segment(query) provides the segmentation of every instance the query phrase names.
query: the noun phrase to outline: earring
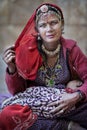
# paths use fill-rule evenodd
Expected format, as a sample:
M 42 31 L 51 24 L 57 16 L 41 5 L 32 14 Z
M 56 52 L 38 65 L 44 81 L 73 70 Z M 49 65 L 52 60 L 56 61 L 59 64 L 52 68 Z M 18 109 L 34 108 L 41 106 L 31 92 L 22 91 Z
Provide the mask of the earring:
M 41 39 L 40 35 L 39 36 L 39 33 L 37 38 L 39 42 Z
M 64 34 L 64 26 L 62 26 L 62 30 L 61 28 L 62 31 L 62 34 Z

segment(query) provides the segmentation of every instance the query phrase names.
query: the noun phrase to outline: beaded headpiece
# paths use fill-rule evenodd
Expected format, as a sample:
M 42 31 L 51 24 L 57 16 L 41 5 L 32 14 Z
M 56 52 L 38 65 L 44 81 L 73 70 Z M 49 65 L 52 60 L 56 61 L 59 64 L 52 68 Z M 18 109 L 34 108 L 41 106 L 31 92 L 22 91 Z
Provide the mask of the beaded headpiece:
M 47 13 L 50 14 L 56 14 L 54 15 L 58 16 L 59 20 L 63 19 L 62 18 L 61 12 L 56 8 L 50 5 L 44 4 L 46 5 L 43 5 L 37 10 L 36 15 L 36 23 L 37 23 L 41 16 Z

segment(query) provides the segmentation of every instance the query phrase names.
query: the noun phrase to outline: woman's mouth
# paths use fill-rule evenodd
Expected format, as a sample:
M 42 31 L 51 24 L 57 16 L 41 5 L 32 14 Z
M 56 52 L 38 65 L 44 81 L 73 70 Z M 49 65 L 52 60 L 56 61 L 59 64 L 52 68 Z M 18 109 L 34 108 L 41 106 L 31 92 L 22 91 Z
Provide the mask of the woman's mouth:
M 54 34 L 50 34 L 46 36 L 49 38 L 54 38 L 55 35 Z

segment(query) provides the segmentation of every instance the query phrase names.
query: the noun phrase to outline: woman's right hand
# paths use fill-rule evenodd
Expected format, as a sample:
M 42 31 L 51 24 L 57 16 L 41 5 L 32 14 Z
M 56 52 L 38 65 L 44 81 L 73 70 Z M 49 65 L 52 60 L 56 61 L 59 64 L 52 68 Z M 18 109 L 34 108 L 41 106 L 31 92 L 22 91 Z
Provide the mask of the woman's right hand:
M 11 74 L 15 73 L 16 69 L 15 59 L 15 55 L 14 46 L 12 46 L 10 47 L 4 51 L 3 55 L 3 59 L 6 64 L 7 64 L 9 73 L 13 73 Z

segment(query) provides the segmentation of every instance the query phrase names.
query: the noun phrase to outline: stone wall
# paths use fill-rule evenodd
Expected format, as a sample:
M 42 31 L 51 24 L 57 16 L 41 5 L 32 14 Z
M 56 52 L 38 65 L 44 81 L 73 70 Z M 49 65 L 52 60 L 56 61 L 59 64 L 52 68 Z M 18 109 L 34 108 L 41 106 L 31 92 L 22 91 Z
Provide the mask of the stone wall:
M 3 51 L 9 46 L 13 44 L 14 44 L 15 41 L 20 33 L 27 22 L 32 13 L 33 13 L 34 9 L 38 7 L 38 5 L 39 5 L 44 2 L 48 2 L 55 3 L 61 7 L 64 13 L 65 22 L 64 37 L 69 38 L 71 38 L 77 41 L 80 48 L 83 50 L 84 54 L 86 54 L 87 55 L 87 18 L 87 0 L 72 0 L 74 1 L 68 0 L 0 0 L 0 55 L 2 56 Z M 2 90 L 2 92 L 6 91 L 6 85 L 4 79 L 5 74 L 5 70 L 6 66 L 2 60 L 1 56 L 0 58 L 0 93 Z

